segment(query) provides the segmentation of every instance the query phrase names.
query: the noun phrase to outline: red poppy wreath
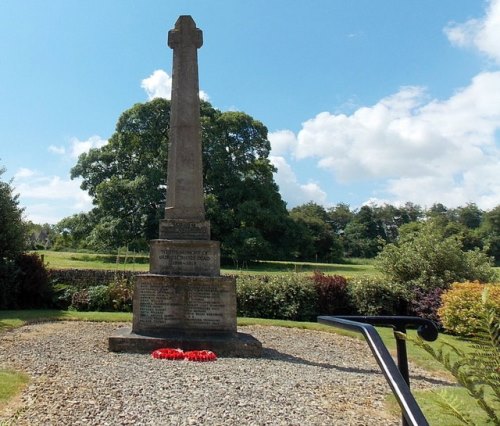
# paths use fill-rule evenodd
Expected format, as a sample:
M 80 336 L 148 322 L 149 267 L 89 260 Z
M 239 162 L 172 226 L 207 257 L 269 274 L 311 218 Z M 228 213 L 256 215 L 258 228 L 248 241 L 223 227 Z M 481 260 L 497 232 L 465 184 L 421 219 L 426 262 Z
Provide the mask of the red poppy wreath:
M 152 352 L 152 357 L 156 359 L 181 360 L 185 360 L 198 362 L 202 362 L 213 361 L 217 359 L 216 353 L 206 350 L 199 350 L 189 351 L 185 352 L 180 349 L 166 348 L 162 348 L 156 350 Z

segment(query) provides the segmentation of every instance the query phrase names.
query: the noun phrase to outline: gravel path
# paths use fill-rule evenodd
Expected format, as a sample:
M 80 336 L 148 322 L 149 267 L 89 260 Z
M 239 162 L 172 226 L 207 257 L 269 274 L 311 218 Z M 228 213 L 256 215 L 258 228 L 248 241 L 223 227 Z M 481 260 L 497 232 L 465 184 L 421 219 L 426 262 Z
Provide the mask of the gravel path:
M 390 391 L 365 342 L 335 334 L 275 327 L 244 326 L 240 331 L 252 334 L 262 342 L 265 349 L 262 359 L 227 358 L 208 363 L 156 360 L 147 355 L 111 353 L 107 349 L 107 338 L 118 325 L 109 323 L 57 322 L 29 325 L 0 335 L 0 366 L 24 370 L 32 380 L 17 402 L 7 407 L 0 415 L 0 423 L 26 425 L 309 425 L 399 425 L 399 418 L 384 412 L 383 400 Z M 420 370 L 412 369 L 412 388 L 429 387 L 441 382 Z

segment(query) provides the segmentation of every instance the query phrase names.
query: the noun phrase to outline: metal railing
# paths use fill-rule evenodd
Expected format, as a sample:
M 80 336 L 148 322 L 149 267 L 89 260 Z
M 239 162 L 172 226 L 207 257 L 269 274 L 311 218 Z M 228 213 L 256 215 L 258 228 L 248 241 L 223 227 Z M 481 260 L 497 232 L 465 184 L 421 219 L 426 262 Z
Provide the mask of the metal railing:
M 417 332 L 422 339 L 430 341 L 436 340 L 438 333 L 436 325 L 431 321 L 417 317 L 395 316 L 318 316 L 318 322 L 347 330 L 361 333 L 367 342 L 391 389 L 394 394 L 402 412 L 402 426 L 410 425 L 415 426 L 429 426 L 425 417 L 410 390 L 409 381 L 408 363 L 406 349 L 406 343 L 404 339 L 400 338 L 396 332 L 405 333 L 408 326 L 418 326 Z M 397 346 L 398 368 L 374 326 L 375 325 L 388 325 L 394 328 Z

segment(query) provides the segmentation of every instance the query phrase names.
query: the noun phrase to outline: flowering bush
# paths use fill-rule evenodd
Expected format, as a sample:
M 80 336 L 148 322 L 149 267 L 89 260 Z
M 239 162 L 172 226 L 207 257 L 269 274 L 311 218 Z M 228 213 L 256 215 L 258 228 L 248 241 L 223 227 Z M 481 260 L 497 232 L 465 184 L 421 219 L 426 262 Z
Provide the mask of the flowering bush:
M 108 287 L 108 293 L 111 304 L 112 309 L 115 311 L 126 312 L 132 312 L 133 290 L 133 286 L 128 280 L 123 278 L 121 279 L 116 278 Z
M 487 307 L 491 307 L 498 317 L 500 314 L 500 283 L 484 284 L 477 282 L 467 282 L 463 283 L 453 283 L 450 290 L 443 293 L 442 298 L 442 307 L 437 311 L 446 330 L 453 333 L 464 336 L 470 336 L 475 334 L 481 327 L 482 320 L 481 313 L 483 310 L 482 294 L 485 289 L 488 289 L 488 298 Z
M 417 288 L 411 293 L 409 305 L 410 314 L 431 320 L 440 328 L 442 328 L 441 320 L 438 314 L 438 310 L 441 306 L 441 296 L 444 290 L 441 288 L 437 287 L 432 289 L 425 289 Z
M 348 314 L 352 312 L 352 309 L 349 297 L 347 280 L 345 277 L 337 275 L 326 275 L 321 272 L 314 272 L 312 279 L 317 293 L 318 301 L 318 313 L 321 314 L 337 315 L 342 314 Z

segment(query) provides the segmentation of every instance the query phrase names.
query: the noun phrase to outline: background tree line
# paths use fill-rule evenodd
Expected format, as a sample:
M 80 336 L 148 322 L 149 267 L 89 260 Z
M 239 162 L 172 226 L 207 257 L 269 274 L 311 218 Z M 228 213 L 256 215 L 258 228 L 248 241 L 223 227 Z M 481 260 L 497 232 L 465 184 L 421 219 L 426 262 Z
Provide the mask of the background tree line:
M 500 206 L 485 212 L 473 203 L 451 210 L 439 203 L 426 210 L 412 202 L 399 207 L 388 205 L 367 205 L 355 210 L 343 203 L 327 208 L 312 202 L 287 210 L 273 177 L 274 167 L 269 160 L 270 144 L 267 138 L 267 127 L 244 112 L 221 112 L 206 102 L 201 102 L 201 115 L 206 213 L 212 227 L 212 239 L 221 241 L 222 257 L 239 262 L 257 259 L 294 260 L 331 262 L 353 257 L 374 258 L 385 244 L 395 242 L 401 233 L 415 231 L 424 221 L 433 220 L 446 236 L 457 236 L 465 250 L 480 249 L 500 261 Z M 164 99 L 156 99 L 149 102 L 135 105 L 122 114 L 107 145 L 82 154 L 70 173 L 73 178 L 82 178 L 82 187 L 93 199 L 94 207 L 91 211 L 65 218 L 54 226 L 31 224 L 31 247 L 62 249 L 89 249 L 95 251 L 112 251 L 122 247 L 137 251 L 146 251 L 150 240 L 158 237 L 158 222 L 162 218 L 165 204 L 170 102 Z

